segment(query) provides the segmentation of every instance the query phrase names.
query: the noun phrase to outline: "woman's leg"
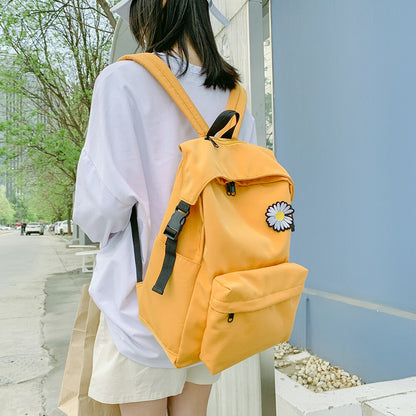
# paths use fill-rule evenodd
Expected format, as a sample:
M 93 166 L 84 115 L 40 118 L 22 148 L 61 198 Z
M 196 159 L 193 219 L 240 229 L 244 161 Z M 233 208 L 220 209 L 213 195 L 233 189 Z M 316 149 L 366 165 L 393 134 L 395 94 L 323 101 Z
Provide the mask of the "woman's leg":
M 132 403 L 120 404 L 121 416 L 166 416 L 167 406 L 167 398 L 163 399 Z
M 206 416 L 208 402 L 212 386 L 213 385 L 200 385 L 189 382 L 186 382 L 181 394 L 174 396 L 168 398 L 168 416 Z

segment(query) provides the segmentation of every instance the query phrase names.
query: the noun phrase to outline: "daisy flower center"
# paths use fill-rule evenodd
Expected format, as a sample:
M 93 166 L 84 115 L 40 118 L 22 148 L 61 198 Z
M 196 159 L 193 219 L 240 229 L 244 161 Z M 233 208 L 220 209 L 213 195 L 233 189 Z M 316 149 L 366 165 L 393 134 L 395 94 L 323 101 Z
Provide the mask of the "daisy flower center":
M 275 216 L 275 217 L 277 221 L 281 221 L 283 220 L 285 216 L 284 212 L 280 211 L 276 213 Z

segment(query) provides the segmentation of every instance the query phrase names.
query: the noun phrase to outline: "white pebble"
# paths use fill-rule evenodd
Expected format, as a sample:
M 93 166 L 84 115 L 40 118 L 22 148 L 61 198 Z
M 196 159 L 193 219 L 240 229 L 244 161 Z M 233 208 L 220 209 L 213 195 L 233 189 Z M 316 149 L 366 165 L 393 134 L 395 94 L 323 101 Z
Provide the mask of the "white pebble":
M 343 388 L 358 386 L 363 383 L 357 375 L 351 375 L 347 372 L 335 366 L 331 366 L 329 362 L 312 355 L 305 360 L 304 353 L 299 355 L 300 360 L 296 360 L 295 354 L 302 353 L 303 351 L 290 345 L 289 343 L 282 343 L 275 347 L 275 367 L 286 373 L 291 379 L 315 392 L 320 392 Z M 288 364 L 295 364 L 294 368 Z M 293 370 L 292 374 L 288 373 Z M 289 355 L 290 358 L 286 359 Z

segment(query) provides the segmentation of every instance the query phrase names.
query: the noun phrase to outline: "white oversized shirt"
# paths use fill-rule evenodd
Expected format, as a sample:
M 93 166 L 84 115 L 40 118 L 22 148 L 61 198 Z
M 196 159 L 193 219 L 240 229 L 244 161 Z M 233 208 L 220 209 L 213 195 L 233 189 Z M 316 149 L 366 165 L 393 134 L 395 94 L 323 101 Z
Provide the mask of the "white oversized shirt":
M 78 165 L 73 219 L 93 241 L 101 243 L 90 287 L 90 294 L 105 316 L 113 340 L 120 353 L 132 360 L 146 366 L 168 368 L 173 366 L 154 337 L 138 319 L 138 305 L 135 288 L 136 276 L 131 230 L 129 221 L 133 204 L 137 204 L 142 257 L 145 272 L 148 263 L 152 246 L 166 209 L 181 155 L 178 145 L 184 141 L 198 137 L 194 129 L 177 106 L 149 72 L 133 61 L 122 61 L 106 67 L 97 79 L 94 88 L 88 132 Z M 230 91 L 203 87 L 205 76 L 201 74 L 201 67 L 190 65 L 187 73 L 178 79 L 206 121 L 209 126 L 226 107 Z M 245 113 L 239 139 L 256 143 L 255 122 L 250 112 Z M 171 69 L 177 74 L 179 65 L 174 59 L 170 59 Z

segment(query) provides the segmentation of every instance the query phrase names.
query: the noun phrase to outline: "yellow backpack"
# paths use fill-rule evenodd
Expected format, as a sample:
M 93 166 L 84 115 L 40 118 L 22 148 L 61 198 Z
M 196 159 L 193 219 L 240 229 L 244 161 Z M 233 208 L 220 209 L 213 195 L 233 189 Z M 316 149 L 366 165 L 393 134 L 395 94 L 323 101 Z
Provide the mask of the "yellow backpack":
M 221 114 L 210 129 L 167 65 L 154 54 L 136 54 L 121 57 L 125 60 L 134 60 L 146 68 L 161 84 L 185 114 L 199 135 L 197 139 L 186 141 L 180 147 L 183 155 L 166 212 L 152 250 L 150 261 L 144 280 L 137 283 L 137 291 L 140 319 L 155 336 L 173 364 L 179 368 L 203 361 L 213 375 L 257 353 L 289 339 L 307 272 L 302 266 L 289 262 L 289 249 L 291 232 L 294 228 L 292 201 L 295 188 L 289 174 L 278 163 L 270 150 L 237 139 L 246 105 L 246 93 L 240 85 L 231 92 L 226 111 Z

